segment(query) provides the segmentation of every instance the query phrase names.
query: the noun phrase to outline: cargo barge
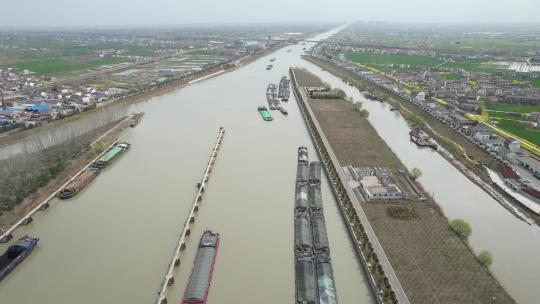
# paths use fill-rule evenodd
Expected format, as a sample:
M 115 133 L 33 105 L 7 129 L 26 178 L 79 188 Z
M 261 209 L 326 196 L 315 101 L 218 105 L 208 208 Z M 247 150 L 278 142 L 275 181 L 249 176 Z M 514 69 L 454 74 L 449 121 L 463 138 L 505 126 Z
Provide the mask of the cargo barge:
M 296 180 L 296 188 L 294 206 L 294 246 L 295 268 L 295 304 L 337 304 L 337 296 L 332 266 L 330 256 L 330 251 L 324 216 L 321 192 L 321 178 L 322 170 L 321 163 L 316 161 L 309 163 L 307 147 L 299 147 Z
M 315 280 L 315 274 L 314 267 L 313 263 L 311 259 L 300 259 L 295 262 L 295 274 L 296 288 L 296 299 L 295 303 L 300 304 L 313 304 L 317 303 L 317 290 Z
M 259 106 L 258 109 L 259 112 L 264 121 L 272 121 L 273 119 L 273 118 L 267 108 L 263 106 Z
M 318 296 L 319 304 L 337 304 L 337 296 L 334 279 L 333 270 L 329 256 L 325 254 L 321 254 L 316 256 L 316 265 L 315 267 L 317 284 L 318 288 Z
M 290 80 L 285 76 L 283 76 L 280 81 L 279 85 L 278 98 L 281 98 L 282 101 L 288 101 L 288 100 L 290 96 Z
M 12 245 L 8 247 L 5 253 L 0 256 L 0 282 L 21 263 L 33 250 L 39 241 L 39 238 L 29 236 L 25 235 Z
M 95 167 L 90 167 L 86 169 L 74 179 L 63 188 L 59 191 L 59 198 L 64 199 L 71 198 L 77 194 L 99 174 L 101 170 Z
M 203 234 L 201 238 L 192 271 L 182 302 L 182 304 L 204 304 L 206 303 L 211 283 L 212 276 L 219 246 L 220 237 L 218 233 L 207 230 Z
M 420 147 L 427 147 L 431 148 L 435 150 L 438 150 L 438 146 L 436 142 L 426 133 L 419 128 L 418 127 L 409 132 L 410 138 L 410 140 Z
M 92 167 L 96 168 L 101 169 L 105 167 L 110 164 L 113 160 L 123 153 L 128 150 L 130 145 L 127 143 L 118 143 L 107 151 L 104 155 L 97 160 L 92 166 Z
M 276 110 L 278 109 L 277 96 L 277 89 L 275 84 L 269 84 L 266 91 L 266 96 L 270 111 L 271 110 Z

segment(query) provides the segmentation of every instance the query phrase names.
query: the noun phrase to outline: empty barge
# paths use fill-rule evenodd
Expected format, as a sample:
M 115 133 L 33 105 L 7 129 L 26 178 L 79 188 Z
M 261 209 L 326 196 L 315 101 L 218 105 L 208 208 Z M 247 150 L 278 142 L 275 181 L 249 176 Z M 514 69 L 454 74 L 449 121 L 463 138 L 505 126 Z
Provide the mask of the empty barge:
M 70 198 L 74 196 L 78 193 L 88 184 L 100 173 L 100 168 L 90 167 L 86 169 L 74 179 L 63 188 L 59 191 L 59 198 L 64 199 Z
M 25 235 L 12 245 L 8 247 L 5 253 L 0 256 L 0 282 L 23 261 L 33 250 L 39 241 L 39 238 L 29 236 Z
M 206 303 L 211 283 L 212 276 L 219 246 L 219 241 L 220 237 L 218 233 L 206 230 L 203 234 L 201 238 L 192 271 L 182 302 L 182 304 L 204 304 Z

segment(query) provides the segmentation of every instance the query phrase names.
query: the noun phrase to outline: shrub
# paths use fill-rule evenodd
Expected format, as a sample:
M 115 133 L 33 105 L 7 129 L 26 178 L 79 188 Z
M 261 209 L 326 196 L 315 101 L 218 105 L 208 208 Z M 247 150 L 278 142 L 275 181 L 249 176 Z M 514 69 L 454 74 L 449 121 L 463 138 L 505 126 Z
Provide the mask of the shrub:
M 473 231 L 468 223 L 461 219 L 455 219 L 450 222 L 450 227 L 461 237 L 465 239 L 469 237 Z
M 488 251 L 486 250 L 484 250 L 480 252 L 478 256 L 478 259 L 481 265 L 485 267 L 489 267 L 493 262 L 493 258 L 492 254 Z

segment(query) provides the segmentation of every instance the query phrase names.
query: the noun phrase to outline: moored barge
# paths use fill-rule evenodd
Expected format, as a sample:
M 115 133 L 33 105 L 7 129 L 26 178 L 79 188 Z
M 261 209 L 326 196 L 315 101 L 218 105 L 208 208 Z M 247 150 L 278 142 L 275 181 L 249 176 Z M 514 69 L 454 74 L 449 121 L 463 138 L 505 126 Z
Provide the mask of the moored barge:
M 279 86 L 278 94 L 278 98 L 281 98 L 282 101 L 288 101 L 288 99 L 290 96 L 290 80 L 285 76 L 283 76 L 280 81 Z
M 12 245 L 8 247 L 5 253 L 0 256 L 0 282 L 21 263 L 33 250 L 39 241 L 39 238 L 29 236 L 25 235 Z
M 271 110 L 276 110 L 278 109 L 278 105 L 276 97 L 277 97 L 277 90 L 276 85 L 271 83 L 271 84 L 268 85 L 266 92 L 266 96 L 270 111 Z
M 113 147 L 108 150 L 105 154 L 96 161 L 93 165 L 94 168 L 98 168 L 100 169 L 105 167 L 110 164 L 113 160 L 123 153 L 128 150 L 130 145 L 127 143 L 118 143 Z
M 90 167 L 86 169 L 74 179 L 63 188 L 59 191 L 59 198 L 64 199 L 70 198 L 74 196 L 78 193 L 88 184 L 99 174 L 101 170 L 95 167 Z
M 204 304 L 206 303 L 211 283 L 212 276 L 219 246 L 220 237 L 218 233 L 207 230 L 203 234 L 201 238 L 190 278 L 181 304 Z
M 438 150 L 438 146 L 436 142 L 426 133 L 419 128 L 418 127 L 409 132 L 410 138 L 410 140 L 420 147 L 427 147 L 431 148 L 435 150 Z

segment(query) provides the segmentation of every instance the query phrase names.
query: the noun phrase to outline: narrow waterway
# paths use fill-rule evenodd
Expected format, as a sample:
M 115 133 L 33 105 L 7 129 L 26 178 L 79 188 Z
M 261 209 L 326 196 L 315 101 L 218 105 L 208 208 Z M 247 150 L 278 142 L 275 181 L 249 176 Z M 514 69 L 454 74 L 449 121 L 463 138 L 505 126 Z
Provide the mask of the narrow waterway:
M 409 128 L 406 122 L 398 112 L 391 112 L 388 104 L 378 102 L 365 99 L 358 90 L 345 84 L 342 80 L 306 61 L 302 61 L 300 65 L 306 68 L 333 86 L 343 89 L 346 93 L 356 101 L 361 100 L 370 114 L 368 118 L 379 134 L 409 169 L 416 167 L 420 168 L 423 174 L 420 181 L 429 192 L 433 194 L 435 199 L 449 219 L 461 218 L 470 223 L 473 231 L 469 241 L 474 251 L 488 250 L 494 255 L 494 263 L 491 267 L 492 272 L 518 303 L 539 303 L 537 286 L 540 281 L 540 228 L 536 226 L 531 226 L 517 219 L 488 195 L 464 176 L 438 154 L 432 150 L 419 148 L 409 140 Z
M 30 233 L 41 238 L 39 245 L 26 261 L 0 284 L 0 302 L 25 304 L 88 303 L 153 303 L 194 195 L 196 183 L 202 175 L 219 127 L 226 127 L 225 138 L 178 271 L 176 283 L 169 291 L 169 303 L 179 303 L 189 276 L 199 237 L 206 228 L 221 232 L 221 242 L 208 303 L 294 303 L 293 211 L 297 146 L 309 146 L 312 161 L 317 158 L 294 97 L 285 105 L 290 115 L 273 112 L 274 122 L 263 122 L 257 110 L 257 105 L 266 105 L 265 90 L 269 82 L 278 82 L 281 76 L 288 74 L 288 67 L 302 64 L 300 56 L 307 45 L 296 45 L 279 51 L 235 71 L 132 106 L 131 111 L 147 113 L 140 125 L 129 131 L 120 139 L 132 143 L 131 149 L 119 158 L 81 193 L 73 199 L 64 201 L 54 200 L 51 208 L 36 215 L 33 223 L 17 230 L 14 238 Z M 336 284 L 340 303 L 374 303 L 329 186 L 326 181 L 322 190 Z M 265 69 L 272 57 L 277 58 L 271 71 Z

